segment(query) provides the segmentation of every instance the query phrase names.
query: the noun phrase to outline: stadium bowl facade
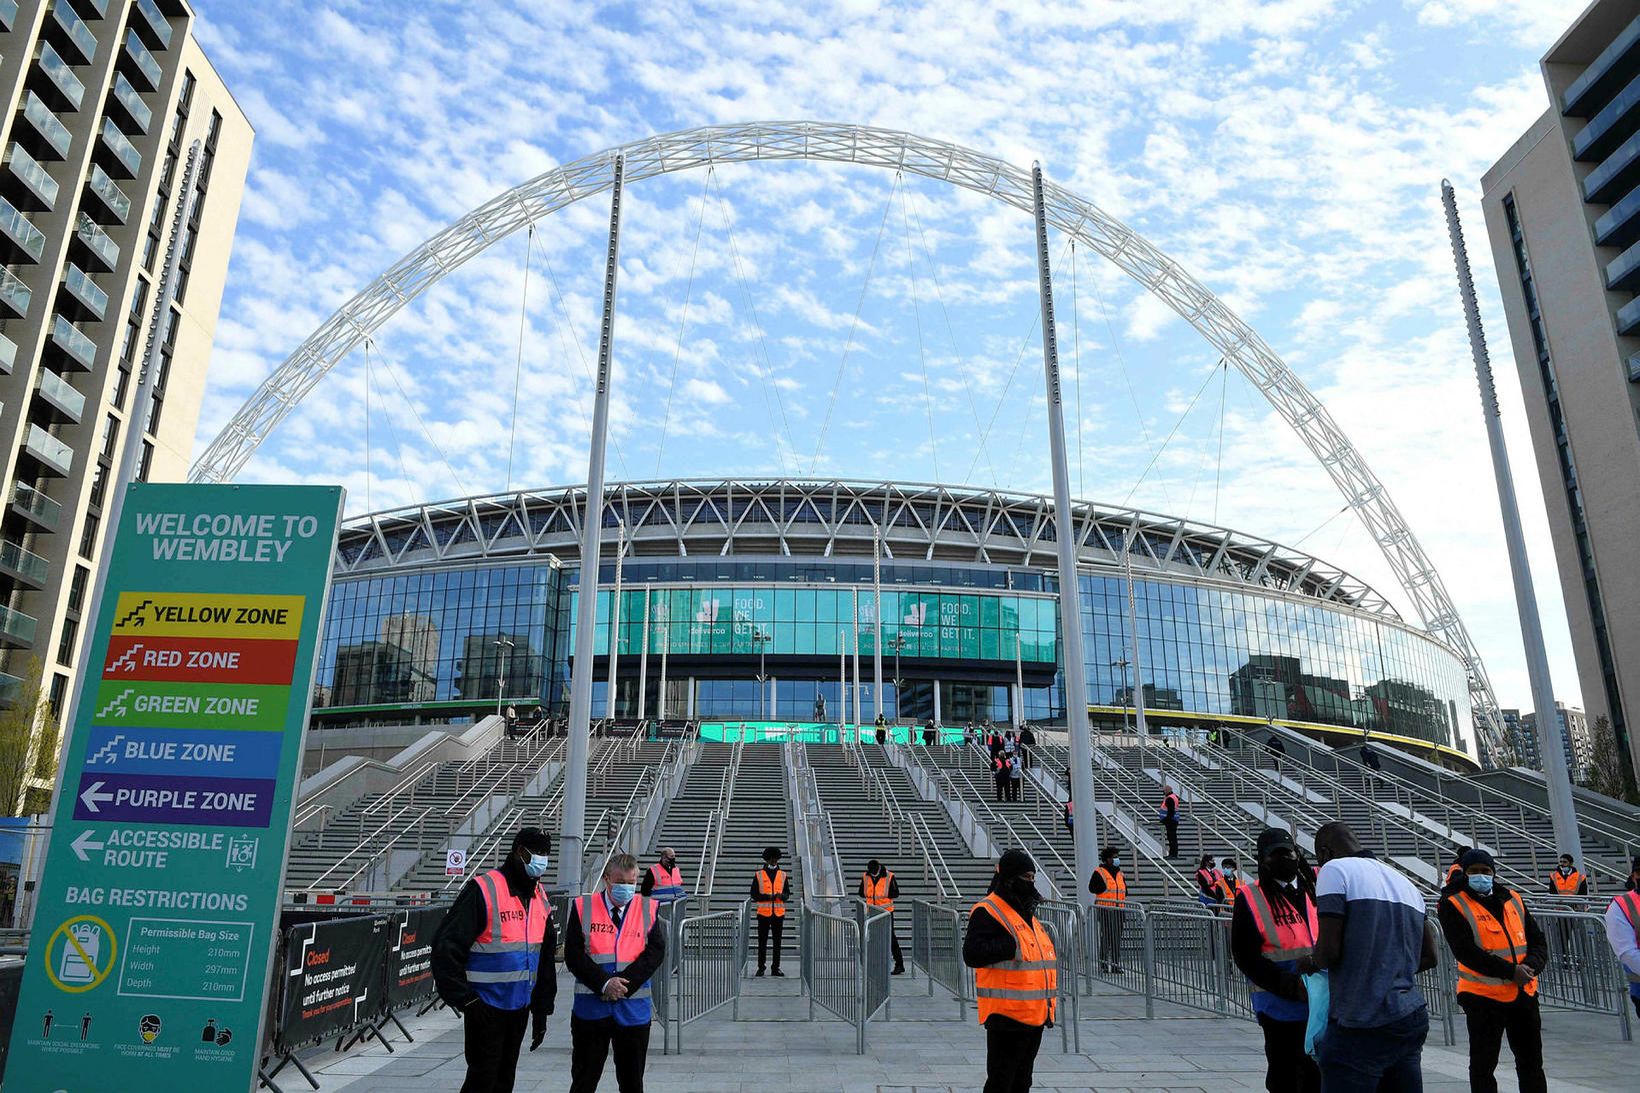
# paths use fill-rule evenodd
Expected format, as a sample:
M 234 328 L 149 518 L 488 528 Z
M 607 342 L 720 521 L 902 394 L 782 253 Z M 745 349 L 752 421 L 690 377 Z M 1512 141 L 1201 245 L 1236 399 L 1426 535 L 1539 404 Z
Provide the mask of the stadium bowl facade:
M 853 720 L 840 679 L 859 653 L 860 715 L 874 716 L 874 652 L 883 643 L 883 713 L 912 723 L 1009 720 L 1019 679 L 1025 716 L 1036 723 L 1062 721 L 1052 499 L 1036 495 L 899 483 L 775 479 L 620 482 L 608 487 L 597 621 L 594 716 L 605 716 L 612 631 L 616 639 L 616 715 L 802 721 Z M 1474 763 L 1476 744 L 1464 667 L 1454 650 L 1405 620 L 1372 588 L 1313 557 L 1243 533 L 1129 509 L 1075 503 L 1090 713 L 1098 729 L 1120 730 L 1133 716 L 1129 576 L 1150 726 L 1256 725 L 1271 719 L 1326 737 L 1371 736 L 1446 762 Z M 468 720 L 503 704 L 561 712 L 567 707 L 584 487 L 570 487 L 472 498 L 359 517 L 343 528 L 322 638 L 313 727 Z M 618 576 L 614 558 L 621 540 L 627 545 Z

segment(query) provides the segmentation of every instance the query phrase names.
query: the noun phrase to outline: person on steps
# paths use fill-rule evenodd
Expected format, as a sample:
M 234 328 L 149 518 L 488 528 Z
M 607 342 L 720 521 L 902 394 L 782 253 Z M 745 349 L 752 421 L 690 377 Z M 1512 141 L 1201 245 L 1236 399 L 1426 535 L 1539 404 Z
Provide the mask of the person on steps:
M 892 975 L 904 975 L 904 959 L 893 916 L 895 908 L 894 901 L 899 895 L 899 887 L 893 871 L 887 871 L 879 860 L 873 858 L 867 864 L 856 894 L 869 906 L 879 908 L 891 917 L 889 923 L 893 961 Z
M 758 954 L 757 976 L 764 976 L 767 968 L 774 977 L 783 977 L 781 962 L 786 903 L 790 898 L 790 885 L 788 875 L 778 866 L 783 853 L 778 847 L 766 847 L 763 853 L 764 866 L 754 874 L 749 893 L 756 906 Z M 767 960 L 770 938 L 773 942 L 772 967 Z

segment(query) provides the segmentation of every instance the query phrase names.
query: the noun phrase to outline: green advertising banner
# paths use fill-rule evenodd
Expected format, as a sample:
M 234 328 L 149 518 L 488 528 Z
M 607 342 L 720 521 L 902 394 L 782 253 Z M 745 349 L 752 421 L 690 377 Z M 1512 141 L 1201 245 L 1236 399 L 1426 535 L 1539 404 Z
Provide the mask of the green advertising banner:
M 340 487 L 136 484 L 126 498 L 91 650 L 90 671 L 79 688 L 5 1075 L 6 1093 L 146 1093 L 252 1089 L 276 938 L 285 858 L 317 647 L 342 501 Z

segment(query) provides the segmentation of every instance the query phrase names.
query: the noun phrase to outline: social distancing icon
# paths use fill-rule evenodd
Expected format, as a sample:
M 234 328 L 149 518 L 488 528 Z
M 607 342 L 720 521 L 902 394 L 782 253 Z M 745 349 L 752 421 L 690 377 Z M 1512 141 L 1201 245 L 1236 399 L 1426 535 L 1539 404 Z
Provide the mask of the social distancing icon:
M 52 933 L 47 946 L 46 974 L 59 990 L 71 993 L 82 993 L 93 989 L 102 983 L 113 969 L 117 947 L 114 931 L 108 923 L 96 916 L 82 915 L 65 921 Z

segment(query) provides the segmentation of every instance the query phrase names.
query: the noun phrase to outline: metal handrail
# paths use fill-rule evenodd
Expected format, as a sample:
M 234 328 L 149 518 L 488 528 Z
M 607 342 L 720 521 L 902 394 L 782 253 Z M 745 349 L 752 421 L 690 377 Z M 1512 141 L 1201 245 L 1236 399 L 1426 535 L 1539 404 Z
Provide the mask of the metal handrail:
M 372 815 L 386 808 L 393 807 L 390 803 L 403 793 L 410 792 L 413 801 L 415 789 L 428 774 L 437 772 L 444 764 L 439 760 L 429 760 L 413 770 L 410 774 L 401 779 L 361 811 L 360 815 Z
M 451 816 L 483 786 L 484 792 L 479 794 L 480 802 L 497 790 L 501 789 L 525 767 L 536 766 L 545 761 L 544 754 L 552 750 L 555 745 L 549 741 L 536 746 L 534 750 L 522 759 L 502 759 L 497 756 L 484 773 L 475 777 L 468 789 L 454 800 L 444 811 L 445 816 Z M 477 804 L 461 816 L 463 821 L 477 809 Z M 492 753 L 504 747 L 508 742 L 502 741 Z
M 1198 833 L 1210 834 L 1220 845 L 1232 848 L 1248 840 L 1246 825 L 1239 821 L 1227 831 L 1221 824 L 1223 818 L 1218 803 L 1209 797 L 1190 803 Z M 1093 766 L 1093 778 L 1097 787 L 1108 790 L 1112 796 L 1112 802 L 1126 807 L 1138 823 L 1148 814 L 1153 814 L 1154 808 L 1136 788 L 1124 785 L 1114 772 L 1095 762 Z M 1147 858 L 1162 871 L 1171 875 L 1181 889 L 1193 892 L 1196 884 L 1166 859 L 1147 854 Z M 1094 758 L 1108 758 L 1120 766 L 1120 761 L 1108 755 L 1103 748 L 1094 747 Z M 1165 778 L 1165 768 L 1158 764 Z M 1135 839 L 1135 850 L 1141 849 Z
M 345 891 L 347 886 L 359 876 L 374 867 L 375 863 L 386 857 L 398 841 L 410 833 L 411 828 L 407 826 L 398 832 L 386 843 L 363 865 L 357 869 L 337 886 L 338 890 Z M 421 814 L 418 818 L 424 820 L 430 809 L 424 806 L 421 810 Z M 384 889 L 388 886 L 384 881 Z
M 353 850 L 345 854 L 332 866 L 307 886 L 307 891 L 316 891 L 328 877 L 342 868 L 348 860 L 361 850 L 377 836 L 396 824 L 408 812 L 414 809 L 414 804 L 402 808 L 367 835 L 363 836 Z M 382 849 L 389 848 L 407 833 L 411 828 L 404 824 Z M 430 808 L 423 806 L 417 815 L 417 819 L 424 819 Z M 372 856 L 371 863 L 379 854 L 379 850 L 377 855 Z M 361 869 L 352 876 L 357 876 Z
M 991 807 L 984 794 L 973 782 L 967 771 L 959 768 L 939 768 L 952 800 L 958 798 L 955 782 L 959 776 L 968 790 L 969 808 L 983 808 L 988 821 L 1001 826 L 1006 831 L 1010 844 L 1023 847 L 1030 844 L 1015 830 L 1012 822 Z M 1033 829 L 1047 851 L 1070 879 L 1074 889 L 1077 883 L 1076 870 L 1065 862 L 1055 846 L 1032 824 Z M 1037 875 L 1046 881 L 1050 889 L 1052 898 L 1059 898 L 1059 885 L 1040 870 Z M 998 843 L 993 830 L 992 843 Z
M 291 824 L 293 832 L 314 816 L 334 812 L 334 807 L 327 803 L 315 803 L 299 809 Z M 318 832 L 322 832 L 328 822 L 328 819 L 318 827 Z
M 933 879 L 942 901 L 955 898 L 960 895 L 960 888 L 938 845 L 935 841 L 924 817 L 918 813 L 908 813 L 911 825 L 921 844 L 924 864 L 931 867 Z

